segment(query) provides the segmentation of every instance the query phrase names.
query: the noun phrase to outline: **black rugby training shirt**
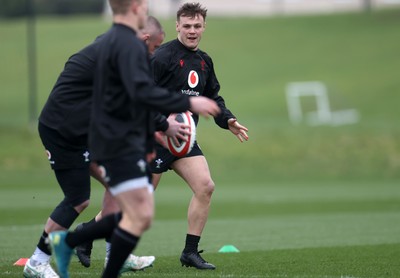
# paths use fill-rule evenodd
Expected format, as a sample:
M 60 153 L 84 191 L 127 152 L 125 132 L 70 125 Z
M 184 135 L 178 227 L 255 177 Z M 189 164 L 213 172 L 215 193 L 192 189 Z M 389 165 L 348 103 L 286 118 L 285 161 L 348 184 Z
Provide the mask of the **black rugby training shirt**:
M 98 41 L 101 37 L 100 35 L 95 41 L 75 54 L 71 56 L 65 64 L 63 71 L 60 74 L 39 116 L 39 121 L 46 126 L 58 131 L 64 137 L 75 142 L 87 145 L 87 139 L 91 109 L 95 63 L 97 56 Z M 155 118 L 157 130 L 165 131 L 168 127 L 166 120 L 158 115 Z
M 187 49 L 177 38 L 164 44 L 159 48 L 155 52 L 151 59 L 151 64 L 155 83 L 160 86 L 176 92 L 181 95 L 196 96 L 204 96 L 216 101 L 221 110 L 220 114 L 214 118 L 216 123 L 222 128 L 228 129 L 227 120 L 235 117 L 225 105 L 224 99 L 218 94 L 220 90 L 220 85 L 217 79 L 211 57 L 201 50 L 194 51 Z M 195 113 L 193 116 L 197 126 L 199 118 Z
M 177 94 L 173 94 L 155 85 L 150 72 L 150 66 L 145 44 L 137 38 L 134 30 L 124 25 L 118 24 L 113 24 L 109 31 L 105 33 L 99 45 L 98 59 L 94 76 L 94 84 L 91 122 L 89 132 L 89 147 L 93 160 L 103 160 L 115 158 L 122 155 L 135 152 L 145 154 L 149 136 L 154 129 L 154 114 L 151 109 L 165 113 L 180 112 L 188 110 L 190 106 L 188 97 L 183 98 Z
M 39 121 L 48 127 L 56 130 L 66 138 L 70 138 L 82 137 L 82 141 L 86 141 L 88 131 L 91 103 L 93 80 L 94 69 L 97 52 L 98 39 L 91 44 L 69 58 L 57 80 L 39 117 Z

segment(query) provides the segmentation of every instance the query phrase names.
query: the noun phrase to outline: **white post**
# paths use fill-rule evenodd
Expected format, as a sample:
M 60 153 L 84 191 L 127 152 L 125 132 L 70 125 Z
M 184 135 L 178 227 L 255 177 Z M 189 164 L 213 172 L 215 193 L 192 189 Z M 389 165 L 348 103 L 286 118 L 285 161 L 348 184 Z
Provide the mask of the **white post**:
M 286 95 L 288 106 L 288 111 L 291 122 L 297 124 L 303 121 L 303 110 L 302 112 L 300 97 L 305 96 L 310 96 L 316 98 L 317 111 L 315 113 L 316 118 L 311 120 L 315 123 L 323 124 L 328 123 L 331 121 L 332 114 L 331 113 L 329 101 L 326 88 L 324 84 L 318 81 L 314 81 L 310 82 L 293 82 L 288 84 L 286 90 Z

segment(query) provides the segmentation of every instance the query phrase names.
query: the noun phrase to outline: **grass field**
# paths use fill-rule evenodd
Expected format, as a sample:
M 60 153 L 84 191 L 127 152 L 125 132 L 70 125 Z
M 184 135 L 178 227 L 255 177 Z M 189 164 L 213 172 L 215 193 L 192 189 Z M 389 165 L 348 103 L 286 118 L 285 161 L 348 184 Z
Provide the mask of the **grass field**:
M 399 259 L 400 253 L 400 191 L 396 182 L 379 183 L 375 182 L 292 182 L 288 183 L 274 182 L 239 184 L 222 184 L 217 188 L 210 218 L 201 246 L 206 250 L 205 257 L 217 265 L 218 269 L 209 273 L 180 267 L 178 256 L 181 250 L 186 225 L 185 218 L 185 210 L 189 196 L 189 191 L 180 184 L 174 184 L 171 176 L 156 193 L 157 209 L 157 216 L 152 229 L 143 238 L 136 253 L 141 254 L 155 254 L 157 259 L 153 269 L 131 275 L 149 277 L 400 277 Z M 30 189 L 26 187 L 19 189 L 9 189 L 2 192 L 1 210 L 3 215 L 0 233 L 2 239 L 0 277 L 20 277 L 22 268 L 12 265 L 19 257 L 30 257 L 34 243 L 42 228 L 41 223 L 55 203 L 55 197 L 61 195 L 56 188 Z M 72 277 L 94 277 L 101 273 L 104 253 L 104 242 L 98 241 L 95 246 L 93 266 L 89 270 L 84 268 L 74 259 L 71 266 Z M 95 213 L 100 201 L 101 191 L 97 185 L 94 189 L 93 206 L 78 219 L 87 220 Z M 241 253 L 217 253 L 223 245 L 235 245 Z
M 217 186 L 213 201 L 210 218 L 199 247 L 205 250 L 205 258 L 217 265 L 217 271 L 203 272 L 180 267 L 179 259 L 186 231 L 186 208 L 191 194 L 186 186 L 171 173 L 164 177 L 156 194 L 156 217 L 153 228 L 143 237 L 136 254 L 157 256 L 154 267 L 143 272 L 128 274 L 135 277 L 248 277 L 400 278 L 400 113 L 398 107 L 400 100 L 399 56 L 400 42 L 400 9 L 362 14 L 235 19 L 209 18 L 202 46 L 213 58 L 227 105 L 249 129 L 250 141 L 240 145 L 234 137 L 219 129 L 210 121 L 203 120 L 198 130 L 199 140 L 208 159 Z M 17 259 L 30 256 L 34 249 L 46 218 L 62 196 L 47 162 L 37 132 L 28 123 L 25 21 L 20 20 L 0 21 L 1 52 L 0 78 L 0 277 L 22 277 L 22 268 L 12 265 Z M 96 17 L 39 18 L 37 23 L 38 65 L 38 110 L 40 110 L 67 58 L 107 28 L 109 24 Z M 289 122 L 285 99 L 285 87 L 288 82 L 320 80 L 328 86 L 332 107 L 336 110 L 354 108 L 361 113 L 361 121 L 355 125 L 313 127 L 305 125 L 294 126 Z M 95 243 L 92 268 L 86 270 L 74 260 L 71 266 L 72 277 L 99 277 L 104 259 L 104 242 Z M 94 182 L 91 206 L 77 220 L 88 221 L 100 208 L 102 189 Z M 168 39 L 175 37 L 174 22 L 165 20 L 164 24 Z M 240 253 L 218 253 L 223 245 L 235 245 Z

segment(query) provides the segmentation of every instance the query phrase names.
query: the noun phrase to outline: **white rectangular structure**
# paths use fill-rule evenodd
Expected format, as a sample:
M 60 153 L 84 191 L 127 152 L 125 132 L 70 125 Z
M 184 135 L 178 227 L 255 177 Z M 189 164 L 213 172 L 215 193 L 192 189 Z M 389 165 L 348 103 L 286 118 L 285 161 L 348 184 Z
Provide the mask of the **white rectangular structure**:
M 358 111 L 355 109 L 351 109 L 335 111 L 331 110 L 330 104 L 328 96 L 328 91 L 325 85 L 319 81 L 312 81 L 308 82 L 295 82 L 289 83 L 286 87 L 286 97 L 290 122 L 294 124 L 300 124 L 304 122 L 309 125 L 328 125 L 335 126 L 347 124 L 353 124 L 358 122 L 360 117 Z M 301 99 L 304 97 L 311 97 L 316 99 L 316 110 L 312 111 L 304 112 L 302 108 Z

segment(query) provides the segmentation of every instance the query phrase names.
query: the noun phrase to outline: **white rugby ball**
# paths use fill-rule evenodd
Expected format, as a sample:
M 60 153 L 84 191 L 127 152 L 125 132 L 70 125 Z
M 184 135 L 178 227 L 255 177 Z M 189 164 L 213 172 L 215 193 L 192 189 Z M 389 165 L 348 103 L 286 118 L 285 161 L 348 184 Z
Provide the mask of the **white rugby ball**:
M 167 147 L 171 154 L 178 157 L 182 157 L 186 155 L 192 150 L 196 137 L 196 128 L 194 120 L 189 111 L 185 111 L 187 112 L 177 113 L 175 115 L 175 120 L 181 123 L 183 123 L 189 126 L 189 130 L 191 134 L 185 136 L 186 141 L 180 140 L 179 141 L 180 145 L 176 145 L 174 141 L 171 137 L 165 136 L 166 143 Z

